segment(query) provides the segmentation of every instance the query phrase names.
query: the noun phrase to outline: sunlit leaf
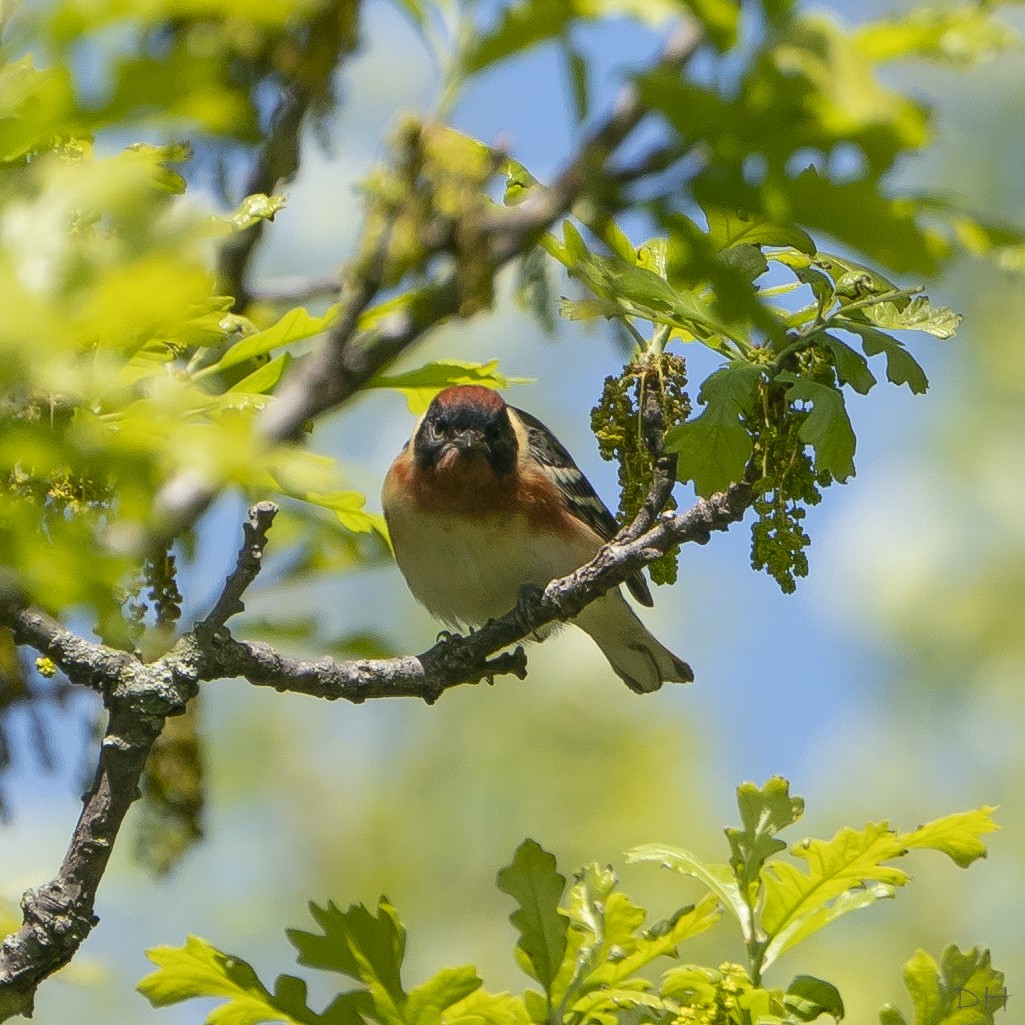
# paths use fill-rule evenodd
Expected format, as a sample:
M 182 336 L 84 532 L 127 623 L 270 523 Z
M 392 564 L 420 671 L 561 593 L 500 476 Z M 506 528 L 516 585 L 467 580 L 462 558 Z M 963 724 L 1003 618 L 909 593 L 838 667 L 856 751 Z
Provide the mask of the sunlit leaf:
M 672 871 L 698 879 L 731 911 L 746 930 L 748 921 L 747 906 L 736 882 L 734 874 L 729 865 L 706 863 L 687 850 L 663 844 L 646 844 L 627 850 L 626 855 L 628 863 L 641 862 L 655 862 Z
M 206 378 L 260 356 L 264 356 L 276 349 L 316 335 L 327 329 L 337 316 L 337 306 L 333 306 L 321 317 L 313 317 L 302 307 L 290 311 L 271 327 L 248 336 L 235 343 L 217 362 L 200 370 L 193 376 L 197 379 Z
M 376 915 L 371 914 L 363 904 L 353 905 L 343 913 L 331 901 L 323 908 L 311 902 L 308 908 L 322 933 L 310 933 L 295 929 L 286 930 L 289 940 L 298 950 L 298 964 L 341 973 L 364 984 L 370 992 L 376 1014 L 384 1025 L 406 1025 L 402 1010 L 407 1000 L 399 977 L 405 952 L 405 931 L 391 905 L 383 898 L 379 901 Z
M 509 917 L 519 933 L 518 948 L 521 966 L 549 992 L 560 968 L 567 945 L 568 918 L 558 910 L 565 887 L 565 877 L 558 873 L 554 856 L 545 851 L 535 840 L 525 840 L 516 851 L 512 863 L 498 872 L 497 887 L 516 901 L 518 907 Z
M 996 809 L 990 805 L 946 816 L 926 824 L 900 837 L 901 843 L 907 848 L 926 848 L 936 850 L 948 855 L 959 867 L 966 868 L 977 859 L 986 857 L 986 849 L 979 837 L 1000 828 L 990 817 Z
M 204 940 L 190 935 L 182 948 L 160 947 L 149 949 L 146 956 L 159 968 L 139 982 L 138 989 L 154 1007 L 163 1007 L 196 997 L 225 998 L 227 1002 L 216 1009 L 207 1019 L 208 1025 L 257 1025 L 269 1022 L 279 1022 L 285 1025 L 313 1025 L 314 1016 L 308 1011 L 298 1018 L 281 1006 L 286 1002 L 295 1008 L 297 994 L 286 989 L 281 1002 L 264 987 L 249 964 L 237 958 L 222 953 Z
M 919 950 L 904 966 L 903 977 L 912 999 L 914 1010 L 914 1025 L 993 1025 L 996 1012 L 1005 1009 L 1009 997 L 1003 974 L 991 967 L 989 951 L 978 947 L 963 952 L 952 944 L 944 950 L 939 964 L 923 950 Z M 896 1008 L 887 1007 L 880 1013 L 884 1025 L 903 1020 Z
M 366 387 L 394 389 L 405 395 L 410 412 L 417 415 L 424 413 L 437 392 L 449 386 L 474 384 L 497 389 L 503 389 L 514 383 L 528 383 L 526 378 L 508 378 L 498 372 L 498 359 L 483 364 L 454 360 L 434 361 L 416 369 L 395 374 L 379 374 L 369 381 Z
M 909 57 L 921 57 L 963 64 L 1021 45 L 1022 37 L 1013 27 L 996 19 L 993 12 L 984 5 L 964 5 L 950 8 L 918 7 L 900 16 L 859 26 L 854 33 L 855 44 L 868 59 L 878 62 Z

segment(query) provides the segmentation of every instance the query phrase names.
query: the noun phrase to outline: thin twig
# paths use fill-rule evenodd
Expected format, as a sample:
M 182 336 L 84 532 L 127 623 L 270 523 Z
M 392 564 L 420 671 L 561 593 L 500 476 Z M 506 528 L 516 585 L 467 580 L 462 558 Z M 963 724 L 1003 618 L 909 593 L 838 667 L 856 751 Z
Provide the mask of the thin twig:
M 248 522 L 243 524 L 244 542 L 239 552 L 235 570 L 226 578 L 225 585 L 215 606 L 203 620 L 195 625 L 196 633 L 210 635 L 222 628 L 230 617 L 246 610 L 241 597 L 261 570 L 263 552 L 268 540 L 267 533 L 278 511 L 277 504 L 263 500 L 250 508 Z

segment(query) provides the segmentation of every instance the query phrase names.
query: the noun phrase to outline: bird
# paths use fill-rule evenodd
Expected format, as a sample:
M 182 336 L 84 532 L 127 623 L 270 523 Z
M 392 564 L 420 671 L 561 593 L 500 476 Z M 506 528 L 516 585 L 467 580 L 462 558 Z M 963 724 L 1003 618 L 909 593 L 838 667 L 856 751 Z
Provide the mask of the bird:
M 618 532 L 619 524 L 561 443 L 537 417 L 508 404 L 496 390 L 477 384 L 446 386 L 435 396 L 386 474 L 382 492 L 382 506 L 397 564 L 413 596 L 432 614 L 453 628 L 478 626 L 516 606 L 524 586 L 540 588 L 586 564 Z M 691 682 L 693 671 L 649 632 L 616 586 L 583 609 L 572 622 L 592 637 L 618 676 L 636 693 L 656 692 L 666 681 Z M 639 572 L 625 582 L 631 593 L 643 606 L 654 604 L 646 581 Z

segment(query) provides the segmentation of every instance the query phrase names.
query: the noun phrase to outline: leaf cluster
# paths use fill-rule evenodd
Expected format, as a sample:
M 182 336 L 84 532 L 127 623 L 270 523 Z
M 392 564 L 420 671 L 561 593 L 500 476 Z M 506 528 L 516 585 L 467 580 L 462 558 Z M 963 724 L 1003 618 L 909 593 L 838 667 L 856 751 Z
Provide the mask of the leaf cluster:
M 285 974 L 268 990 L 248 964 L 193 936 L 181 948 L 161 947 L 148 952 L 158 969 L 140 982 L 139 990 L 157 1007 L 203 996 L 224 1000 L 207 1018 L 208 1025 L 250 1025 L 275 1021 L 291 1025 L 621 1025 L 772 1025 L 798 1025 L 826 1014 L 838 1021 L 845 1014 L 840 994 L 830 982 L 798 974 L 785 990 L 763 986 L 762 973 L 782 954 L 842 915 L 891 896 L 911 878 L 893 863 L 916 849 L 939 850 L 964 868 L 986 853 L 979 837 L 995 828 L 988 807 L 948 816 L 902 834 L 882 823 L 842 830 L 830 840 L 806 840 L 788 848 L 777 834 L 800 819 L 804 801 L 790 796 L 787 781 L 773 777 L 762 788 L 748 782 L 737 789 L 741 826 L 727 829 L 729 863 L 709 864 L 680 848 L 654 843 L 627 852 L 628 861 L 653 861 L 700 882 L 709 892 L 655 923 L 619 889 L 613 868 L 592 863 L 577 872 L 571 884 L 559 871 L 554 855 L 527 839 L 497 876 L 497 887 L 514 901 L 515 959 L 532 984 L 520 995 L 487 993 L 474 967 L 445 968 L 412 989 L 401 980 L 407 935 L 392 905 L 382 897 L 376 908 L 309 905 L 318 931 L 287 930 L 301 965 L 338 974 L 357 986 L 339 993 L 321 1013 L 309 1008 L 305 981 Z M 955 1001 L 965 1004 L 963 993 L 996 993 L 1004 981 L 983 950 L 962 953 L 953 946 L 944 952 L 941 969 L 921 950 L 905 967 L 905 978 L 915 1004 L 915 1025 L 952 1024 Z M 655 983 L 643 970 L 661 958 L 678 959 L 678 946 L 715 925 L 726 910 L 738 923 L 749 955 L 747 966 L 683 964 L 667 969 Z M 955 1019 L 963 1025 L 992 1025 L 996 1001 L 981 1001 Z M 881 1014 L 883 1025 L 904 1025 L 902 1014 L 888 1005 Z

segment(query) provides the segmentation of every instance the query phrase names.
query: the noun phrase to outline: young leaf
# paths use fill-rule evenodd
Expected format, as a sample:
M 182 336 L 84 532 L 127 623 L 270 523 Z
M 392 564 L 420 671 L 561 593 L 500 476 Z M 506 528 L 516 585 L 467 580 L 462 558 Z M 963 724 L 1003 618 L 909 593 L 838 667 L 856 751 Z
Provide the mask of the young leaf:
M 614 890 L 616 878 L 611 869 L 591 865 L 581 871 L 567 898 L 570 926 L 567 949 L 560 972 L 552 988 L 552 1000 L 561 1004 L 580 1000 L 595 989 L 614 989 L 629 986 L 638 971 L 660 956 L 674 956 L 677 943 L 712 926 L 722 915 L 717 897 L 710 893 L 698 905 L 681 908 L 672 918 L 642 931 L 647 912 L 632 903 L 626 895 Z
M 798 433 L 801 439 L 815 450 L 815 472 L 828 472 L 838 481 L 842 482 L 854 475 L 855 470 L 853 461 L 856 439 L 845 406 L 843 394 L 835 388 L 786 372 L 777 375 L 776 381 L 790 384 L 787 394 L 788 400 L 810 402 L 813 408 Z
M 928 387 L 928 380 L 923 369 L 898 340 L 872 327 L 852 321 L 838 319 L 837 323 L 862 337 L 862 349 L 869 356 L 885 353 L 887 363 L 887 379 L 895 385 L 906 384 L 914 394 L 924 394 Z
M 225 219 L 235 229 L 239 231 L 243 230 L 262 220 L 273 220 L 275 214 L 286 205 L 286 197 L 280 194 L 268 195 L 257 193 L 246 197 L 235 211 Z
M 807 872 L 788 862 L 776 861 L 762 869 L 763 897 L 761 925 L 770 942 L 764 961 L 766 966 L 796 941 L 793 934 L 814 915 L 818 927 L 837 916 L 821 917 L 829 905 L 851 891 L 855 900 L 842 909 L 846 911 L 865 906 L 862 901 L 870 884 L 880 883 L 888 887 L 903 886 L 910 878 L 903 870 L 883 864 L 906 853 L 899 836 L 885 824 L 869 824 L 861 833 L 845 827 L 829 841 L 812 839 L 792 847 L 790 853 L 806 862 Z M 880 891 L 874 899 L 890 893 Z
M 905 304 L 886 301 L 860 307 L 846 315 L 859 319 L 863 318 L 878 327 L 887 330 L 916 330 L 928 333 L 939 339 L 948 339 L 953 337 L 963 316 L 946 307 L 933 307 L 926 296 L 917 296 Z
M 521 966 L 540 983 L 549 997 L 566 950 L 569 919 L 558 910 L 566 883 L 565 877 L 557 872 L 555 857 L 546 851 L 535 841 L 527 839 L 518 847 L 511 864 L 500 870 L 497 876 L 498 889 L 512 897 L 518 906 L 509 919 L 520 934 L 517 949 L 521 954 Z
M 878 382 L 869 369 L 865 358 L 837 337 L 827 332 L 820 332 L 817 337 L 833 356 L 833 361 L 841 384 L 848 384 L 860 394 L 866 394 Z
M 923 950 L 918 950 L 904 967 L 903 976 L 914 1005 L 914 1025 L 993 1025 L 995 1012 L 1004 1008 L 1008 998 L 1003 973 L 992 968 L 989 951 L 979 947 L 963 952 L 952 944 L 944 950 L 939 964 Z M 903 1021 L 903 1016 L 892 1007 L 884 1007 L 880 1014 L 883 1025 Z
M 804 230 L 797 227 L 773 224 L 762 213 L 751 213 L 719 207 L 711 206 L 704 210 L 708 224 L 710 240 L 717 249 L 721 250 L 741 244 L 762 245 L 792 248 L 813 257 L 817 251 L 814 242 Z
M 387 529 L 382 516 L 365 511 L 366 498 L 362 493 L 355 491 L 334 491 L 332 492 L 309 492 L 296 496 L 313 505 L 328 509 L 334 512 L 340 524 L 346 529 L 354 533 L 368 533 L 375 532 L 387 539 Z
M 263 986 L 250 965 L 242 960 L 223 953 L 201 938 L 189 935 L 181 949 L 165 946 L 150 949 L 145 954 L 159 968 L 139 981 L 137 989 L 156 1007 L 168 1006 L 192 998 L 222 998 L 228 1001 L 212 1013 L 208 1021 L 216 1021 L 218 1025 L 256 1025 L 267 1022 L 279 1022 L 285 1025 L 314 1025 L 316 1017 L 295 999 L 297 992 L 279 981 L 280 1000 Z M 299 1010 L 298 1017 L 290 1012 Z
M 587 976 L 587 986 L 614 986 L 629 978 L 656 958 L 664 956 L 675 957 L 677 946 L 683 941 L 708 929 L 721 918 L 723 908 L 717 894 L 711 892 L 695 905 L 689 905 L 680 909 L 668 920 L 661 922 L 621 943 L 610 947 L 605 962 Z
M 400 391 L 405 395 L 410 412 L 417 415 L 424 413 L 435 395 L 444 388 L 455 385 L 475 384 L 502 390 L 513 383 L 526 383 L 529 379 L 519 378 L 509 379 L 497 371 L 498 359 L 483 364 L 453 360 L 435 361 L 413 370 L 391 375 L 378 374 L 365 386 L 369 388 L 386 388 Z
M 363 904 L 353 905 L 343 913 L 330 901 L 324 909 L 311 902 L 309 906 L 310 913 L 322 930 L 320 934 L 294 929 L 286 930 L 286 934 L 298 953 L 298 964 L 338 972 L 365 984 L 371 995 L 376 1013 L 383 1025 L 407 1025 L 403 1011 L 407 999 L 401 985 L 400 973 L 405 951 L 405 932 L 394 910 L 385 898 L 380 898 L 377 916 L 372 915 Z
M 855 31 L 854 40 L 860 52 L 871 61 L 880 62 L 909 57 L 919 57 L 962 64 L 966 64 L 1021 44 L 1021 35 L 1015 29 L 993 18 L 988 5 L 966 5 L 947 9 L 919 8 L 899 17 L 865 24 Z
M 753 783 L 744 783 L 737 787 L 737 801 L 743 829 L 729 827 L 725 831 L 732 853 L 730 864 L 736 876 L 741 892 L 746 895 L 748 904 L 753 907 L 757 893 L 760 871 L 766 860 L 786 847 L 785 842 L 774 837 L 777 832 L 797 822 L 804 813 L 804 799 L 789 795 L 789 783 L 784 777 L 771 777 L 761 789 Z
M 792 1016 L 803 1022 L 812 1022 L 825 1012 L 838 1021 L 844 1017 L 845 1013 L 843 1002 L 837 988 L 830 983 L 811 976 L 801 975 L 794 978 L 783 997 L 784 1004 Z
M 678 476 L 681 481 L 693 480 L 698 495 L 706 497 L 741 479 L 752 450 L 751 438 L 740 420 L 741 414 L 749 410 L 761 372 L 757 366 L 737 360 L 729 363 L 706 379 L 699 392 L 699 400 L 705 403 L 705 408 L 699 416 L 671 430 L 666 437 L 666 450 L 678 453 Z
M 404 1012 L 405 1020 L 412 1025 L 425 1025 L 438 1022 L 442 1014 L 474 993 L 481 987 L 482 983 L 473 966 L 443 969 L 426 982 L 410 990 Z
M 210 376 L 259 356 L 265 355 L 273 350 L 313 336 L 325 330 L 337 316 L 337 306 L 332 306 L 322 317 L 313 317 L 302 307 L 291 310 L 272 326 L 242 339 L 228 349 L 219 361 L 196 372 L 192 377 L 197 380 Z
M 745 940 L 749 939 L 748 930 L 748 909 L 730 867 L 724 864 L 708 864 L 686 850 L 665 844 L 645 844 L 626 851 L 627 863 L 647 861 L 659 863 L 665 868 L 699 880 L 733 913 L 745 931 Z
M 782 930 L 767 946 L 762 966 L 766 968 L 785 952 L 837 919 L 851 912 L 868 907 L 882 900 L 891 899 L 896 895 L 895 887 L 885 883 L 870 883 L 861 888 L 850 889 L 840 894 L 836 899 L 822 904 L 815 910 L 801 917 Z
M 228 393 L 260 395 L 266 394 L 274 388 L 293 359 L 292 355 L 286 352 L 261 366 L 229 388 Z
M 903 835 L 899 838 L 902 845 L 908 848 L 926 848 L 936 850 L 948 855 L 959 867 L 966 868 L 977 859 L 986 857 L 987 852 L 979 837 L 1000 828 L 991 818 L 991 813 L 997 809 L 991 806 L 983 806 L 977 809 L 949 815 L 926 824 L 914 831 Z
M 528 1025 L 531 1020 L 522 999 L 507 993 L 491 994 L 481 989 L 477 989 L 461 1001 L 449 1007 L 445 1017 L 445 1025 Z

